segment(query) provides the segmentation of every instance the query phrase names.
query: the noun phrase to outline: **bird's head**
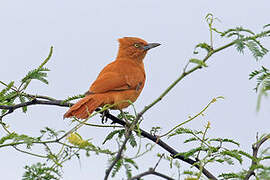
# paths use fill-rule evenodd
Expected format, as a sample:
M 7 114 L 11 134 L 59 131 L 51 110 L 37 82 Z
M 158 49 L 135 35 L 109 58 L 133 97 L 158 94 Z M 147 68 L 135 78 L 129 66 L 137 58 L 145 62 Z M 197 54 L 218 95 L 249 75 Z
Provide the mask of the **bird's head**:
M 118 59 L 119 58 L 125 58 L 135 60 L 141 62 L 144 58 L 148 50 L 149 50 L 160 45 L 159 43 L 148 43 L 144 40 L 139 38 L 133 37 L 126 37 L 118 39 L 119 43 Z

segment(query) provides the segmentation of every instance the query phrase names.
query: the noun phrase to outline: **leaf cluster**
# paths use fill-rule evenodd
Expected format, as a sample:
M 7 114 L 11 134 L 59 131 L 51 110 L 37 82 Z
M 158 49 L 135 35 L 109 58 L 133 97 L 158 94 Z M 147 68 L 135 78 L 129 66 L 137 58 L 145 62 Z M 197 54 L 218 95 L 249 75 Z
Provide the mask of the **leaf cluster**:
M 181 152 L 175 155 L 174 158 L 178 156 L 182 156 L 185 158 L 193 158 L 197 159 L 196 164 L 201 167 L 205 167 L 207 164 L 214 163 L 219 163 L 221 164 L 226 163 L 230 165 L 234 165 L 234 160 L 241 164 L 242 164 L 243 160 L 243 156 L 251 158 L 253 156 L 238 149 L 230 149 L 226 147 L 229 145 L 235 145 L 238 147 L 241 145 L 233 139 L 223 138 L 211 138 L 207 136 L 207 131 L 210 126 L 206 126 L 204 131 L 193 130 L 188 128 L 181 127 L 177 129 L 169 135 L 169 138 L 182 135 L 181 136 L 185 135 L 185 140 L 183 140 L 183 143 L 191 143 L 195 146 L 193 148 L 187 151 Z M 183 173 L 186 175 L 190 175 L 197 176 L 197 178 L 200 178 L 202 172 L 191 171 Z
M 40 137 L 34 138 L 36 137 L 31 137 L 27 135 L 23 134 L 19 135 L 19 134 L 12 132 L 14 133 L 11 133 L 5 136 L 0 139 L 0 144 L 4 144 L 7 141 L 11 141 L 10 144 L 13 145 L 22 144 L 26 144 L 26 146 L 29 150 L 35 141 L 36 142 L 40 141 Z
M 267 93 L 270 89 L 270 73 L 269 69 L 268 69 L 263 66 L 262 65 L 261 69 L 257 70 L 255 70 L 249 74 L 249 80 L 257 78 L 256 79 L 257 83 L 255 88 L 253 89 L 257 92 L 258 92 L 257 106 L 257 110 L 259 110 L 261 102 L 262 95 L 263 96 L 267 96 Z
M 61 174 L 58 169 L 53 168 L 49 167 L 48 167 L 46 163 L 42 163 L 38 162 L 37 164 L 32 164 L 34 165 L 28 166 L 28 165 L 24 167 L 25 171 L 23 175 L 22 180 L 35 180 L 39 179 L 46 180 L 59 180 L 61 176 Z
M 12 81 L 7 84 L 1 81 L 0 82 L 4 87 L 0 92 L 0 105 L 10 105 L 8 106 L 14 105 L 15 100 L 18 99 L 20 103 L 25 103 L 26 99 L 31 100 L 34 98 L 24 93 L 24 92 L 32 80 L 38 80 L 46 84 L 48 84 L 47 75 L 47 71 L 48 73 L 49 69 L 43 66 L 48 62 L 52 55 L 53 51 L 53 47 L 51 47 L 48 57 L 43 61 L 39 67 L 35 69 L 28 72 L 26 76 L 22 78 L 19 86 L 15 86 L 15 85 L 14 81 Z M 22 107 L 22 111 L 25 112 L 27 111 L 27 106 L 23 106 L 25 107 Z M 2 113 L 3 116 L 8 110 L 3 108 Z
M 249 29 L 248 29 L 241 27 L 237 27 L 235 28 L 229 29 L 221 33 L 221 37 L 231 38 L 235 38 L 235 44 L 237 51 L 241 52 L 239 53 L 244 53 L 244 49 L 247 48 L 249 49 L 255 59 L 258 60 L 262 58 L 263 56 L 267 54 L 269 50 L 265 48 L 257 38 L 258 38 L 258 36 L 262 37 L 266 36 L 270 34 L 270 32 L 264 31 L 257 35 L 252 31 Z
M 114 167 L 113 166 L 112 175 L 110 176 L 115 177 L 118 172 L 119 172 L 122 167 L 126 170 L 125 171 L 127 178 L 131 178 L 132 176 L 132 168 L 133 166 L 136 170 L 137 169 L 139 168 L 135 161 L 130 158 L 126 158 L 124 157 L 122 158 L 118 161 L 117 162 L 115 166 Z M 113 162 L 115 158 L 114 156 L 109 162 Z

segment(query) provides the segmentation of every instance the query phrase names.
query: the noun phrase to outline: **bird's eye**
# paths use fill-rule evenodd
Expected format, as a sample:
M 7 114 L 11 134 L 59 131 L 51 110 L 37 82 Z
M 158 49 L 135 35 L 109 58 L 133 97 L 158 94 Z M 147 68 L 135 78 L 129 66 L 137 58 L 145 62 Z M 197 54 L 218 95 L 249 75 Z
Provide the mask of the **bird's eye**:
M 140 46 L 141 45 L 136 43 L 135 42 L 134 47 L 139 48 Z

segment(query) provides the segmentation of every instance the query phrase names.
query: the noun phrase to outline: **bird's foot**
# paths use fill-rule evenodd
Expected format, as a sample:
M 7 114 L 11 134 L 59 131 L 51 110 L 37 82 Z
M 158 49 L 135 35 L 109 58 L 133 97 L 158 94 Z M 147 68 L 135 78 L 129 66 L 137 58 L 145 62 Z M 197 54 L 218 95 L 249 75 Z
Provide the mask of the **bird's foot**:
M 109 114 L 109 110 L 107 109 L 108 110 L 104 110 L 101 115 L 101 122 L 102 124 L 107 123 L 108 119 L 108 118 L 109 117 L 105 116 Z

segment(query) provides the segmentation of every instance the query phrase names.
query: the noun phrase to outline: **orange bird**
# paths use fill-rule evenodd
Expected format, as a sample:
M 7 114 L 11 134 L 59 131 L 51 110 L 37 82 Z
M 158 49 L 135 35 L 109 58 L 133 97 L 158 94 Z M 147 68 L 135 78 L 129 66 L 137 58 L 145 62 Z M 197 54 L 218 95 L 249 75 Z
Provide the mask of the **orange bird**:
M 144 65 L 143 60 L 148 50 L 149 50 L 160 45 L 159 43 L 148 43 L 140 38 L 130 37 L 125 37 L 118 40 L 119 42 L 119 48 L 117 58 L 111 63 L 106 66 L 100 73 L 97 78 L 86 93 L 86 96 L 75 104 L 64 114 L 64 118 L 75 117 L 81 119 L 85 119 L 89 117 L 98 107 L 101 107 L 107 104 L 114 104 L 113 109 L 118 109 L 120 110 L 129 106 L 130 102 L 127 101 L 135 102 L 142 90 L 144 86 L 146 76 L 145 75 Z

